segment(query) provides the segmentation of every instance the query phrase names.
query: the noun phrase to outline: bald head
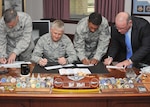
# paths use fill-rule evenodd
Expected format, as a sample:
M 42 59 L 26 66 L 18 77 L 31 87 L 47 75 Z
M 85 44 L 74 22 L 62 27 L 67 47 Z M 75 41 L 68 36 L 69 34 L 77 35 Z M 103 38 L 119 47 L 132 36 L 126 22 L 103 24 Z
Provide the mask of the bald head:
M 131 21 L 131 16 L 126 12 L 121 12 L 117 14 L 115 21 L 115 23 L 120 25 L 121 24 L 127 24 L 130 19 Z
M 115 24 L 118 31 L 122 34 L 124 34 L 131 28 L 132 24 L 131 16 L 126 12 L 121 12 L 119 13 L 118 13 L 115 20 Z

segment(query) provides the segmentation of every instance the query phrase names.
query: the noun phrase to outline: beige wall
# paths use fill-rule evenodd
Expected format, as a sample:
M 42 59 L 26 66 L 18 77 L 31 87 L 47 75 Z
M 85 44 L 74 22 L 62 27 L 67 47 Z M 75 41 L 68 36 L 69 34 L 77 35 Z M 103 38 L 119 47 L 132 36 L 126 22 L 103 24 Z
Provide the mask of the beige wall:
M 26 0 L 26 12 L 31 16 L 33 20 L 38 20 L 43 18 L 43 0 Z

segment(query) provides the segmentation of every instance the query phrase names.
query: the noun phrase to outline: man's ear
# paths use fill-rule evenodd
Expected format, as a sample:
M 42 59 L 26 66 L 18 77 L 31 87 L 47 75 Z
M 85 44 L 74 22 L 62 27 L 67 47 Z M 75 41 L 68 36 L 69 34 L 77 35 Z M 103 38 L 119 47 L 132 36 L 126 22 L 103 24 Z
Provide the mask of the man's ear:
M 132 20 L 129 20 L 129 24 L 132 24 Z

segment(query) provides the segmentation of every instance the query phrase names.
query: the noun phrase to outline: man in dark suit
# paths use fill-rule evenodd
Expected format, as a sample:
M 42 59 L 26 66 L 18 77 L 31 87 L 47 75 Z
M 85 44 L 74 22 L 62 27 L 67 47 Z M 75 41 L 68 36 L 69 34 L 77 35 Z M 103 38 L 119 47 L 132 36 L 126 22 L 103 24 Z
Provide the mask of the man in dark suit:
M 116 66 L 122 67 L 121 66 L 127 67 L 133 64 L 141 63 L 145 63 L 150 64 L 150 26 L 149 22 L 142 18 L 135 17 L 131 17 L 128 13 L 124 12 L 119 12 L 121 13 L 117 14 L 115 21 L 115 26 L 112 26 L 111 31 L 111 39 L 110 46 L 108 51 L 108 55 L 109 57 L 104 60 L 104 64 L 107 65 L 111 64 L 113 60 L 114 61 L 118 61 L 119 62 Z M 128 43 L 126 43 L 126 36 L 128 33 L 129 39 Z M 131 54 L 128 56 L 127 57 L 127 53 L 130 51 Z M 130 45 L 130 48 L 128 48 L 128 45 Z

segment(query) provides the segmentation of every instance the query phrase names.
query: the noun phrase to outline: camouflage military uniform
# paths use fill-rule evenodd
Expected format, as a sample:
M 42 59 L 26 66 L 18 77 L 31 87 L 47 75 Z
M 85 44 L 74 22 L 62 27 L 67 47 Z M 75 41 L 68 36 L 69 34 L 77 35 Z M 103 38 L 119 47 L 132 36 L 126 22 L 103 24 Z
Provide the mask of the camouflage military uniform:
M 88 17 L 87 17 L 80 20 L 77 26 L 77 28 L 75 33 L 74 44 L 77 54 L 77 55 L 81 61 L 82 60 L 85 58 L 89 58 L 88 59 L 94 58 L 98 60 L 102 60 L 100 59 L 105 55 L 108 48 L 109 40 L 110 42 L 110 35 L 109 28 L 107 20 L 103 17 L 102 18 L 102 22 L 99 28 L 93 33 L 89 31 L 88 24 Z
M 44 58 L 48 59 L 49 62 L 58 62 L 58 58 L 63 57 L 67 58 L 68 63 L 72 63 L 77 59 L 76 56 L 76 52 L 75 52 L 73 44 L 69 38 L 65 35 L 63 35 L 61 39 L 57 42 L 53 42 L 52 38 L 51 40 L 51 35 L 52 34 L 48 33 L 44 35 L 43 35 L 38 41 L 33 52 L 32 57 L 32 61 L 36 62 L 37 64 L 38 62 L 40 59 L 40 58 Z
M 10 29 L 11 28 L 7 27 L 4 21 L 3 17 L 1 18 L 0 23 L 0 58 L 3 57 L 8 57 L 12 52 L 17 53 L 15 54 L 19 57 L 19 61 L 20 60 L 30 61 L 31 57 L 31 54 L 34 47 L 34 43 L 32 39 L 32 21 L 31 17 L 27 14 L 22 12 L 18 12 L 19 20 L 16 26 L 15 27 Z

